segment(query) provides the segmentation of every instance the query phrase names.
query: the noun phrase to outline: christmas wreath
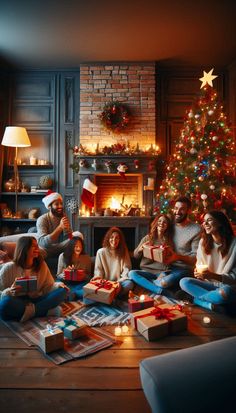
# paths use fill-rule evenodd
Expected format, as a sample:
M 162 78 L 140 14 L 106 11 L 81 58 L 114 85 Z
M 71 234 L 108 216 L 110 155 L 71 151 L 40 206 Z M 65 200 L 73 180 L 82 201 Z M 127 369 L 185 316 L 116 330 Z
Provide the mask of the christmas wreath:
M 102 124 L 108 129 L 114 131 L 112 132 L 118 133 L 122 131 L 128 126 L 130 120 L 130 116 L 127 106 L 117 101 L 112 101 L 107 103 L 106 103 L 101 114 L 99 116 L 100 119 Z

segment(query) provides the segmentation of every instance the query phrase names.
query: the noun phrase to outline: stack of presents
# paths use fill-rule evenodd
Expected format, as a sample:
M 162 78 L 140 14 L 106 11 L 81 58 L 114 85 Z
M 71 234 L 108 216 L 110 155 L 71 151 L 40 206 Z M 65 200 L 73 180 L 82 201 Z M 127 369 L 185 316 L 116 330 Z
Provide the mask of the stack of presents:
M 187 318 L 180 305 L 168 305 L 170 304 L 155 305 L 154 299 L 146 295 L 137 296 L 131 292 L 128 302 L 128 310 L 131 316 L 131 326 L 139 332 L 146 340 L 150 341 L 155 340 L 168 335 L 176 333 L 187 328 Z M 62 349 L 64 345 L 64 338 L 71 340 L 76 339 L 86 334 L 87 325 L 77 317 L 73 316 L 57 323 L 55 326 L 50 326 L 40 332 L 40 347 L 46 353 Z M 86 284 L 83 288 L 84 292 L 84 297 L 93 301 L 110 305 L 120 291 L 119 283 L 102 279 L 95 279 Z M 160 262 L 164 260 L 169 249 L 164 246 L 147 246 L 144 247 L 144 256 L 148 257 Z M 65 270 L 65 275 L 67 280 L 83 281 L 85 275 L 82 270 Z

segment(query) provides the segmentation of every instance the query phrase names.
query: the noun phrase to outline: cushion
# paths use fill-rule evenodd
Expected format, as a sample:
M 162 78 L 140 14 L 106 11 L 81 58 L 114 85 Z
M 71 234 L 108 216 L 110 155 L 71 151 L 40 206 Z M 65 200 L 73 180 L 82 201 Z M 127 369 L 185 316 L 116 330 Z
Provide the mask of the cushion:
M 145 359 L 140 364 L 140 372 L 143 389 L 153 413 L 175 413 L 179 412 L 184 413 L 208 413 L 212 412 L 216 413 L 220 413 L 224 412 L 231 413 L 235 412 L 235 401 L 236 353 L 236 337 L 228 338 L 194 347 L 177 351 L 170 353 Z

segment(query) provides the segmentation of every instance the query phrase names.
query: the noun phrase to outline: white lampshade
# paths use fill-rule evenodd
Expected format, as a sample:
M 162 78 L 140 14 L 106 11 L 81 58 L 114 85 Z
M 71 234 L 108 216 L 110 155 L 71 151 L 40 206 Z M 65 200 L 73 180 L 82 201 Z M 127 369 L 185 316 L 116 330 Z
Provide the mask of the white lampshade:
M 9 126 L 5 128 L 5 130 L 4 135 L 1 144 L 5 146 L 12 147 L 26 147 L 31 146 L 31 142 L 30 142 L 26 129 L 23 127 L 19 127 Z

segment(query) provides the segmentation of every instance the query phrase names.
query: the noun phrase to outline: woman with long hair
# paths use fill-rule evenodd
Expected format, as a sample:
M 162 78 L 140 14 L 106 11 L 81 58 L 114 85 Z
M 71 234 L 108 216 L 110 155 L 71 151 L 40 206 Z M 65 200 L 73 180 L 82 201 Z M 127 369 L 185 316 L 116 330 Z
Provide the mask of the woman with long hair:
M 156 294 L 160 294 L 163 290 L 163 286 L 161 286 L 161 280 L 169 277 L 174 277 L 175 273 L 173 267 L 170 274 L 168 274 L 170 266 L 163 263 L 158 262 L 151 259 L 143 256 L 143 249 L 145 245 L 158 246 L 164 244 L 168 246 L 172 249 L 173 247 L 172 239 L 173 237 L 173 227 L 172 222 L 169 216 L 165 214 L 160 214 L 155 217 L 150 226 L 149 234 L 142 238 L 139 244 L 134 251 L 134 258 L 141 259 L 140 266 L 140 270 L 131 270 L 129 273 L 129 278 L 139 285 L 151 291 Z M 167 281 L 171 284 L 171 279 Z
M 212 210 L 205 214 L 203 221 L 203 230 L 202 235 L 197 252 L 197 260 L 194 278 L 185 277 L 179 282 L 182 289 L 194 298 L 194 303 L 203 307 L 214 310 L 218 305 L 222 305 L 236 303 L 236 241 L 231 224 L 227 217 L 223 212 L 216 210 Z
M 40 255 L 37 241 L 34 237 L 26 236 L 22 236 L 17 242 L 13 261 L 7 263 L 2 266 L 0 272 L 0 317 L 4 320 L 14 319 L 23 322 L 33 317 L 41 317 L 46 316 L 51 309 L 58 310 L 51 314 L 60 315 L 60 309 L 59 304 L 65 300 L 68 288 L 62 283 L 55 283 L 47 265 Z M 22 287 L 16 284 L 16 277 L 29 277 L 32 276 L 37 276 L 37 287 L 35 291 L 27 293 L 21 293 Z
M 75 299 L 79 299 L 83 297 L 83 287 L 88 281 L 91 274 L 92 261 L 90 256 L 84 253 L 84 242 L 82 233 L 77 231 L 72 234 L 72 238 L 69 242 L 64 252 L 60 254 L 58 261 L 57 279 L 62 280 L 70 289 L 69 300 Z M 84 281 L 65 281 L 65 277 L 64 270 L 82 270 L 84 273 Z
M 93 279 L 100 278 L 119 282 L 121 289 L 119 295 L 125 295 L 129 290 L 133 288 L 133 283 L 128 278 L 128 274 L 131 267 L 131 262 L 128 249 L 126 243 L 124 236 L 121 230 L 116 227 L 112 227 L 107 231 L 103 240 L 103 247 L 98 250 L 96 255 L 95 264 L 94 275 Z

